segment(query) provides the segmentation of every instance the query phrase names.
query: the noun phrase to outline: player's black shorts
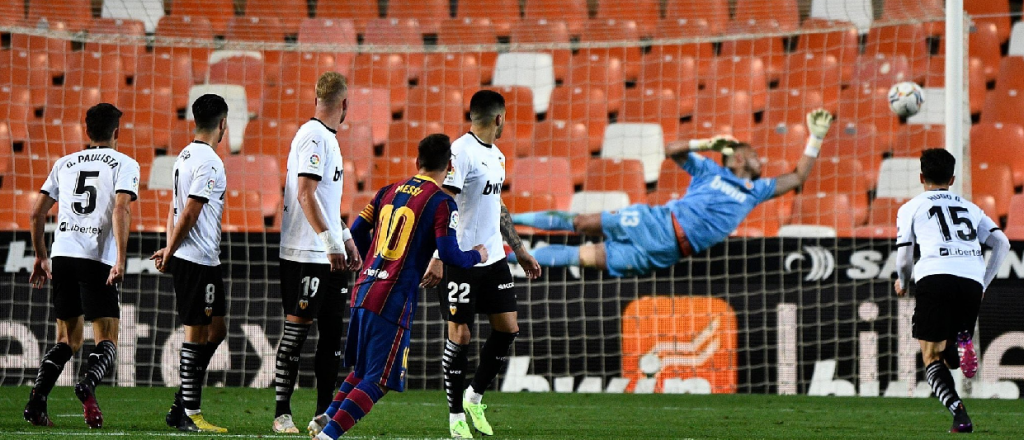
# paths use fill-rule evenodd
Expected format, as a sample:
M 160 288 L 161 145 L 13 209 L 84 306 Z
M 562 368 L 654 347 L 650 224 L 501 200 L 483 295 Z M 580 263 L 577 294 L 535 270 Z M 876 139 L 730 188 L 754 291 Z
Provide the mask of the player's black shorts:
M 106 282 L 112 267 L 96 260 L 70 257 L 53 257 L 51 261 L 52 285 L 52 301 L 57 319 L 66 321 L 84 315 L 85 320 L 90 321 L 100 318 L 120 318 L 119 295 L 116 286 L 108 286 Z
M 331 272 L 329 264 L 302 263 L 280 259 L 281 296 L 283 309 L 286 314 L 308 319 L 336 319 L 340 320 L 344 318 L 345 303 L 349 298 L 348 281 L 348 273 L 343 271 Z
M 223 317 L 226 313 L 226 296 L 220 266 L 208 266 L 195 263 L 172 256 L 168 262 L 168 270 L 173 275 L 178 314 L 184 325 L 189 326 L 209 325 L 212 321 L 212 317 Z
M 917 282 L 915 292 L 916 304 L 912 324 L 912 334 L 915 339 L 936 342 L 946 341 L 954 338 L 958 332 L 965 330 L 973 332 L 978 315 L 983 292 L 983 285 L 973 280 L 951 275 L 929 275 Z
M 476 314 L 497 314 L 517 311 L 517 299 L 514 288 L 514 281 L 506 259 L 502 260 L 488 266 L 465 269 L 446 265 L 443 278 L 437 289 L 443 317 L 449 321 L 462 324 L 472 324 Z

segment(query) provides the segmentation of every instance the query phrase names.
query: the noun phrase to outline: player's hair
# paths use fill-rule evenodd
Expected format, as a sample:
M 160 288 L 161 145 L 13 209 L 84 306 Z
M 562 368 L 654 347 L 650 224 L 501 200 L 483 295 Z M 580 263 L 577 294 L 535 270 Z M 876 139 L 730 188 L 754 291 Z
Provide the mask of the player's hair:
M 451 145 L 449 136 L 444 134 L 436 133 L 427 136 L 418 143 L 418 160 L 419 166 L 427 171 L 433 172 L 446 170 L 451 158 Z
M 954 174 L 956 160 L 953 155 L 944 149 L 932 148 L 923 151 L 920 159 L 921 173 L 927 183 L 938 185 L 945 185 L 949 183 Z
M 322 101 L 332 106 L 337 104 L 343 99 L 343 95 L 347 92 L 347 81 L 345 77 L 337 72 L 329 71 L 322 74 L 319 78 L 316 85 L 316 96 L 319 101 Z
M 217 129 L 221 120 L 226 117 L 229 110 L 226 101 L 221 96 L 214 94 L 204 94 L 197 99 L 192 105 L 192 110 L 195 121 L 197 131 L 208 131 Z
M 495 117 L 505 109 L 505 99 L 500 93 L 489 90 L 480 90 L 473 95 L 470 102 L 470 118 L 473 123 L 479 123 L 488 124 L 492 123 Z
M 113 136 L 113 131 L 119 127 L 119 122 L 123 112 L 113 105 L 108 103 L 100 103 L 88 109 L 85 120 L 88 137 L 94 142 L 103 142 L 110 141 Z
M 733 148 L 734 152 L 739 149 L 752 148 L 752 146 L 748 143 L 742 142 L 737 143 L 733 143 L 731 147 Z M 734 154 L 727 154 L 723 153 L 722 156 L 722 162 L 721 162 L 723 166 L 728 166 L 733 155 Z

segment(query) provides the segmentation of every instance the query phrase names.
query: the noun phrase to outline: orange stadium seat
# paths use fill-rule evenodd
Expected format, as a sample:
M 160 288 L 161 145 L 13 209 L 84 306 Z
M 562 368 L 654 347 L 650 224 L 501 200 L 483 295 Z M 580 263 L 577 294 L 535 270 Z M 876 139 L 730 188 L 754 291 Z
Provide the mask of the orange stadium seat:
M 463 109 L 463 94 L 461 89 L 444 89 L 440 87 L 432 86 L 430 87 L 417 87 L 409 91 L 407 109 L 404 117 L 405 121 L 434 122 L 440 123 L 442 128 L 440 132 L 453 134 L 461 132 L 466 125 L 465 116 Z
M 13 144 L 8 125 L 4 122 L 0 122 L 0 177 L 10 173 L 12 165 Z
M 860 161 L 853 159 L 841 159 L 834 157 L 826 157 L 818 160 L 803 187 L 802 193 L 811 195 L 818 194 L 847 195 L 851 204 L 835 206 L 852 206 L 858 223 L 862 223 L 867 219 L 868 193 L 870 182 L 864 172 L 864 168 Z
M 437 34 L 442 22 L 452 18 L 448 0 L 420 0 L 418 1 L 399 1 L 389 2 L 386 17 L 393 19 L 412 19 L 419 22 L 420 29 L 423 34 Z
M 1000 90 L 997 86 L 997 89 L 987 93 L 984 107 L 981 114 L 981 122 L 988 122 L 992 123 L 997 122 L 1010 123 L 1024 125 L 1024 89 L 1018 89 Z
M 221 226 L 225 232 L 262 232 L 265 228 L 264 224 L 263 205 L 260 193 L 255 191 L 226 190 L 223 215 Z
M 0 230 L 27 230 L 31 228 L 31 216 L 34 210 L 35 204 L 38 198 L 43 196 L 38 190 L 38 187 L 34 190 L 6 189 L 0 190 L 0 202 L 5 208 L 0 210 Z M 52 208 L 51 214 L 56 214 L 56 208 Z
M 91 23 L 92 17 L 91 4 L 90 0 L 28 0 L 28 7 L 27 22 L 33 27 L 41 20 L 46 19 L 52 30 L 55 22 L 62 22 L 68 31 L 76 32 L 88 29 Z
M 280 64 L 275 66 L 265 65 L 267 70 L 265 76 L 267 81 L 272 84 L 299 89 L 315 89 L 316 82 L 323 73 L 329 71 L 336 71 L 344 75 L 350 74 L 351 68 L 351 63 L 343 66 L 336 64 L 335 54 L 331 53 L 301 51 L 303 52 L 288 51 L 281 53 Z M 351 57 L 346 58 L 351 62 Z
M 973 198 L 972 202 L 976 204 L 984 213 L 992 219 L 995 220 L 1001 217 L 997 214 L 996 203 L 994 197 L 990 195 L 980 195 Z
M 315 90 L 311 88 L 277 87 L 268 87 L 264 93 L 263 108 L 260 113 L 260 118 L 276 119 L 297 122 L 306 120 L 315 110 Z
M 281 121 L 273 119 L 261 118 L 247 124 L 243 139 L 242 153 L 248 155 L 263 155 L 276 158 L 278 162 L 280 170 L 287 170 L 287 157 L 289 153 L 291 142 L 300 125 L 293 121 Z
M 676 20 L 680 19 L 693 20 L 703 20 L 707 23 L 710 33 L 715 35 L 724 33 L 730 20 L 729 3 L 727 0 L 667 0 L 665 14 L 666 19 Z
M 536 116 L 534 112 L 532 91 L 529 87 L 521 86 L 502 86 L 485 88 L 502 94 L 506 102 L 506 119 L 508 126 L 498 143 L 504 153 L 509 157 L 526 154 L 529 150 L 533 137 Z M 476 90 L 468 90 L 463 94 L 464 104 L 464 109 L 468 114 L 470 101 Z
M 712 91 L 720 95 L 740 91 L 745 92 L 750 99 L 751 108 L 753 112 L 759 112 L 765 110 L 768 84 L 767 76 L 763 61 L 757 57 L 721 57 L 715 60 L 711 68 L 711 76 L 702 80 L 706 85 L 705 90 Z
M 422 53 L 423 41 L 421 33 L 423 28 L 415 19 L 407 18 L 401 19 L 395 18 L 371 20 L 368 24 L 361 43 L 365 46 L 400 46 L 414 51 L 401 54 L 406 60 L 405 64 L 408 71 L 408 79 L 417 80 L 422 70 L 424 62 L 424 54 Z
M 964 0 L 964 11 L 973 16 L 980 16 L 982 17 L 972 19 L 976 22 L 981 23 L 991 22 L 997 26 L 997 34 L 1000 42 L 1004 42 L 1008 40 L 1011 32 L 1011 20 L 1009 0 Z
M 971 114 L 979 114 L 983 108 L 986 90 L 986 80 L 984 74 L 984 69 L 981 60 L 974 57 L 970 57 L 968 67 L 969 82 L 968 101 Z M 945 87 L 945 57 L 941 55 L 930 57 L 929 68 L 925 82 L 923 87 L 940 89 Z
M 76 86 L 90 88 L 97 88 L 107 102 L 117 102 L 117 95 L 121 88 L 126 86 L 125 76 L 122 71 L 122 57 L 106 55 L 100 52 L 88 52 L 82 51 L 71 54 L 68 58 L 67 71 L 65 77 L 64 87 L 72 87 Z
M 483 75 L 478 56 L 472 53 L 429 53 L 424 56 L 424 66 L 418 86 L 423 87 L 429 87 L 433 86 L 456 89 L 475 88 L 481 86 Z
M 1009 210 L 1009 202 L 1014 193 L 1013 184 L 1013 173 L 1011 167 L 1002 162 L 981 162 L 972 160 L 972 168 L 971 181 L 972 193 L 975 198 L 987 195 L 995 199 L 995 211 L 998 217 L 1006 216 Z
M 498 36 L 510 36 L 512 24 L 520 20 L 521 16 L 519 0 L 496 0 L 487 2 L 467 1 L 459 2 L 456 7 L 456 18 L 489 18 L 495 29 Z
M 971 127 L 971 163 L 1004 163 L 1010 166 L 1013 176 L 1014 186 L 1024 186 L 1024 128 L 1019 124 L 987 123 L 980 123 Z
M 191 58 L 182 53 L 164 52 L 160 53 L 144 54 L 139 57 L 136 69 L 136 75 L 132 85 L 137 89 L 147 88 L 151 89 L 170 88 L 172 96 L 173 110 L 185 109 L 190 103 L 187 101 L 189 88 L 193 85 L 192 73 L 193 74 Z
M 765 128 L 757 131 L 752 145 L 763 160 L 782 161 L 789 163 L 796 163 L 803 154 L 803 150 L 808 134 L 804 122 L 787 123 L 763 124 Z
M 623 98 L 625 91 L 625 82 L 624 71 L 621 60 L 604 55 L 582 52 L 572 57 L 571 68 L 564 86 L 571 87 L 588 87 L 601 89 L 605 94 L 609 113 L 618 113 L 621 108 Z
M 136 203 L 129 204 L 132 214 L 132 229 L 136 231 L 155 232 L 165 232 L 168 215 L 171 210 L 173 192 L 169 190 L 140 189 Z
M 381 16 L 377 0 L 320 0 L 317 2 L 316 13 L 316 18 L 339 19 L 349 19 L 353 21 L 357 33 L 363 34 L 369 21 L 383 17 Z
M 225 39 L 229 41 L 238 41 L 259 42 L 282 43 L 285 41 L 286 30 L 280 19 L 270 16 L 266 17 L 252 16 L 246 16 L 242 17 L 232 17 L 228 22 Z
M 1024 240 L 1024 195 L 1019 194 L 1012 196 L 1008 213 L 1005 232 L 1009 239 L 1014 240 Z
M 8 51 L 11 57 L 10 62 L 0 66 L 0 83 L 11 90 L 4 93 L 6 94 L 16 90 L 19 98 L 24 99 L 24 105 L 33 110 L 45 106 L 47 91 L 52 82 L 48 66 L 49 56 L 44 52 L 31 52 L 27 50 L 17 49 Z
M 119 56 L 122 61 L 122 73 L 127 77 L 134 77 L 138 57 L 146 53 L 145 44 L 145 24 L 139 20 L 131 20 L 107 18 L 94 19 L 88 31 L 90 35 L 104 35 L 109 38 L 117 36 L 115 42 L 110 43 L 90 41 L 85 43 L 83 50 L 87 52 L 100 52 L 107 56 Z
M 553 197 L 556 209 L 568 211 L 573 194 L 573 185 L 571 177 L 570 163 L 566 158 L 556 157 L 529 157 L 519 159 L 508 174 L 509 179 L 515 182 L 512 186 L 513 193 L 518 194 L 527 193 L 537 195 L 549 195 Z
M 892 55 L 901 55 L 906 57 L 910 66 L 911 72 L 914 78 L 923 78 L 928 69 L 929 56 L 930 52 L 926 40 L 926 33 L 922 24 L 910 24 L 875 26 L 870 29 L 864 51 L 866 57 L 877 54 Z
M 659 191 L 664 190 L 671 190 L 683 194 L 689 186 L 692 179 L 691 175 L 679 166 L 674 160 L 665 158 L 660 166 L 659 177 L 657 183 L 657 188 Z
M 977 58 L 981 61 L 986 83 L 997 79 L 1000 72 L 1000 63 L 1015 57 L 1003 57 L 1001 46 L 995 23 L 974 20 L 973 29 L 968 40 L 967 52 L 972 59 Z M 941 37 L 938 52 L 938 54 L 945 54 L 946 39 Z M 936 62 L 932 59 L 931 63 Z
M 679 103 L 675 93 L 672 89 L 638 88 L 628 89 L 625 95 L 623 107 L 618 118 L 618 122 L 639 122 L 656 123 L 662 126 L 663 138 L 666 143 L 678 140 L 680 127 L 678 111 Z
M 329 53 L 334 59 L 334 69 L 347 77 L 351 74 L 358 40 L 353 20 L 341 19 L 332 19 L 314 18 L 304 20 L 300 26 L 297 42 L 303 44 L 329 45 L 339 49 L 349 49 Z M 329 55 L 323 51 L 316 51 L 315 54 L 319 55 L 318 59 L 322 60 L 324 55 Z M 281 66 L 287 66 L 287 62 L 283 60 Z
M 843 161 L 856 160 L 863 169 L 863 176 L 868 183 L 868 187 L 873 187 L 877 179 L 883 156 L 891 151 L 890 135 L 878 132 L 877 128 L 870 124 L 858 124 L 850 122 L 845 124 L 839 124 L 822 145 L 821 157 L 836 159 Z
M 784 32 L 792 32 L 798 29 L 800 22 L 800 15 L 798 5 L 796 0 L 737 0 L 735 7 L 735 15 L 734 20 L 739 21 L 748 21 L 753 20 L 758 21 L 767 19 L 776 20 L 780 26 L 780 30 Z
M 174 0 L 170 5 L 170 16 L 179 16 L 204 17 L 209 20 L 212 30 L 215 35 L 225 35 L 229 22 L 235 15 L 233 0 Z
M 183 39 L 189 39 L 196 43 L 212 43 L 214 34 L 213 26 L 207 18 L 202 16 L 164 16 L 159 20 L 156 30 L 156 37 Z M 176 55 L 180 54 L 190 58 L 193 70 L 192 79 L 197 82 L 203 81 L 206 77 L 208 66 L 208 60 L 211 49 L 204 47 L 192 46 L 188 47 L 164 46 L 155 46 L 154 54 L 169 53 Z
M 779 87 L 785 89 L 802 89 L 819 93 L 824 107 L 835 109 L 838 103 L 842 86 L 842 72 L 835 57 L 825 54 L 815 54 L 811 52 L 797 52 L 787 56 L 784 71 Z
M 1024 90 L 1024 79 L 1021 78 L 1020 69 L 1024 69 L 1024 57 L 1016 56 L 1007 56 L 1000 61 L 996 82 L 996 90 L 1004 93 L 1010 90 Z
M 588 130 L 587 141 L 590 153 L 596 153 L 600 151 L 605 129 L 608 123 L 608 105 L 603 88 L 583 86 L 557 87 L 552 93 L 548 115 L 548 119 L 565 120 L 574 123 L 583 123 Z
M 409 67 L 406 62 L 406 58 L 401 54 L 376 54 L 364 53 L 356 56 L 355 67 L 350 87 L 382 88 L 390 89 L 391 113 L 403 113 L 407 102 L 409 75 Z
M 16 33 L 12 33 L 10 37 L 10 49 L 14 58 L 11 63 L 19 63 L 29 61 L 33 64 L 25 66 L 33 71 L 41 70 L 53 78 L 65 75 L 67 57 L 72 50 L 70 41 L 62 38 L 54 38 Z M 50 85 L 49 78 L 46 85 Z
M 878 54 L 858 56 L 852 82 L 854 86 L 858 85 L 884 87 L 888 88 L 893 84 L 904 81 L 908 81 L 913 79 L 910 65 L 906 57 L 902 55 L 887 55 L 878 53 Z
M 343 196 L 340 209 L 342 218 L 349 224 L 354 220 L 354 216 L 357 215 L 363 206 L 357 208 L 354 204 L 355 196 L 358 192 L 358 185 L 356 179 L 352 178 L 344 178 L 343 183 Z M 355 174 L 354 171 L 355 165 L 353 161 L 345 159 L 343 165 L 345 172 L 349 174 L 349 177 Z
M 377 145 L 384 144 L 388 139 L 388 127 L 391 122 L 391 114 L 394 110 L 389 104 L 393 90 L 382 88 L 350 87 L 348 92 L 349 108 L 346 121 L 358 125 L 365 125 L 371 127 L 372 144 Z
M 536 124 L 532 148 L 525 157 L 558 157 L 567 159 L 570 163 L 573 185 L 582 185 L 586 174 L 586 168 L 590 155 L 587 126 L 583 123 L 560 120 L 547 119 Z
M 303 21 L 309 18 L 308 8 L 309 4 L 308 0 L 247 0 L 245 8 L 245 17 L 266 18 L 275 17 L 280 21 L 280 25 L 283 31 L 287 34 L 297 34 Z
M 224 167 L 228 177 L 228 190 L 247 191 L 254 191 L 260 194 L 262 204 L 260 209 L 263 217 L 273 217 L 282 199 L 281 185 L 282 177 L 282 171 L 279 167 L 279 163 L 276 157 L 265 155 L 233 155 L 224 159 Z
M 391 123 L 387 142 L 384 151 L 386 157 L 394 157 L 415 158 L 418 154 L 418 143 L 429 134 L 443 132 L 443 127 L 439 122 L 414 120 L 412 121 L 396 121 Z
M 784 64 L 786 60 L 783 38 L 778 36 L 754 37 L 757 33 L 777 33 L 782 31 L 774 20 L 762 20 L 758 21 L 743 22 L 739 21 L 729 23 L 726 32 L 732 36 L 746 36 L 746 38 L 731 39 L 723 41 L 720 50 L 720 57 L 759 57 L 764 64 L 764 69 L 769 81 L 777 81 L 784 71 Z
M 177 118 L 177 110 L 172 103 L 174 98 L 172 88 L 164 87 L 162 88 L 142 88 L 128 89 L 119 95 L 118 106 L 124 113 L 122 120 L 123 124 L 131 123 L 138 128 L 145 127 L 150 130 L 149 139 L 151 148 L 170 148 L 171 129 Z
M 49 158 L 44 154 L 39 154 L 29 151 L 12 155 L 12 164 L 13 164 L 11 176 L 5 176 L 3 185 L 5 189 L 14 189 L 27 191 L 38 192 L 52 168 L 53 163 L 57 158 Z
M 59 121 L 54 121 L 49 123 L 35 123 L 29 125 L 30 139 L 28 145 L 28 152 L 35 154 L 45 155 L 52 159 L 58 158 L 70 153 L 82 150 L 89 142 L 85 134 L 81 123 L 63 123 Z
M 766 97 L 766 110 L 763 119 L 763 124 L 773 127 L 779 124 L 804 124 L 807 113 L 815 109 L 824 107 L 828 109 L 823 100 L 822 95 L 817 89 L 787 88 L 781 85 L 780 88 L 769 90 Z
M 945 148 L 945 127 L 942 125 L 908 125 L 898 131 L 894 139 L 892 151 L 893 156 L 902 157 L 918 157 L 924 149 L 937 148 L 941 149 Z M 977 146 L 977 138 L 972 133 L 972 147 Z M 1004 139 L 1000 141 L 1005 144 L 1008 140 Z M 1024 151 L 1024 144 L 1021 144 L 1022 151 Z M 972 132 L 978 125 L 972 127 Z M 1024 130 L 1020 133 L 1024 136 Z M 1024 137 L 1020 140 L 1024 143 Z
M 647 203 L 647 195 L 644 171 L 642 162 L 635 159 L 592 158 L 588 163 L 587 172 L 583 187 L 585 191 L 622 191 L 628 194 L 631 203 Z
M 7 26 L 16 26 L 24 24 L 25 16 L 25 6 L 23 2 L 4 2 L 0 4 L 0 25 Z
M 761 232 L 761 236 L 770 237 L 776 236 L 780 227 L 785 219 L 785 202 L 779 198 L 774 198 L 759 204 L 746 216 L 736 231 L 742 232 L 746 231 L 746 236 L 752 230 Z
M 527 19 L 513 25 L 510 38 L 510 42 L 514 44 L 559 44 L 565 49 L 537 50 L 540 52 L 551 53 L 554 72 L 556 80 L 563 80 L 567 77 L 570 66 L 575 67 L 575 62 L 569 63 L 573 53 L 567 48 L 571 37 L 565 22 L 558 20 L 537 19 L 535 20 Z
M 892 198 L 877 198 L 870 204 L 870 212 L 867 225 L 874 226 L 895 226 L 898 211 L 900 207 L 908 201 L 908 199 Z
M 367 187 L 377 189 L 413 175 L 417 172 L 415 157 L 375 157 L 372 162 L 372 169 L 369 175 L 369 183 Z
M 355 193 L 352 198 L 353 211 L 353 215 L 359 215 L 360 212 L 371 203 L 379 188 L 372 188 L 372 189 Z M 354 217 L 349 217 L 349 224 L 354 221 Z
M 513 192 L 501 195 L 503 202 L 511 213 L 521 213 L 556 210 L 559 209 L 553 195 L 544 193 L 518 192 Z
M 718 135 L 729 134 L 742 141 L 749 141 L 753 138 L 754 124 L 750 98 L 746 91 L 725 91 L 705 90 L 698 94 L 694 112 L 693 128 L 695 137 L 703 138 Z
M 944 18 L 945 14 L 943 8 L 944 2 L 941 0 L 884 0 L 882 11 L 882 18 L 893 20 L 920 20 L 923 18 Z
M 580 35 L 583 31 L 583 27 L 589 18 L 588 4 L 587 0 L 525 0 L 524 13 L 524 19 L 529 20 L 534 20 L 563 21 L 567 24 L 569 34 L 575 36 Z
M 342 155 L 346 162 L 351 161 L 354 169 L 346 168 L 347 179 L 360 182 L 365 182 L 372 167 L 371 162 L 374 155 L 374 145 L 371 126 L 363 124 L 355 124 L 346 122 L 340 125 L 336 136 Z
M 805 52 L 817 55 L 830 55 L 836 58 L 841 70 L 841 77 L 843 84 L 849 84 L 853 79 L 857 58 L 860 53 L 860 35 L 857 29 L 852 23 L 811 18 L 802 23 L 801 28 L 809 32 L 800 35 L 797 45 L 797 52 Z
M 839 236 L 849 236 L 860 223 L 852 211 L 848 209 L 835 209 L 841 206 L 850 206 L 851 201 L 848 194 L 810 193 L 804 193 L 795 197 L 791 216 L 786 224 L 819 225 L 833 227 Z
M 678 111 L 670 112 L 678 116 L 687 116 L 692 115 L 698 89 L 696 64 L 693 58 L 686 56 L 679 58 L 671 54 L 662 53 L 656 56 L 649 55 L 644 57 L 640 70 L 640 77 L 638 83 L 638 87 L 654 89 L 668 89 L 674 92 L 678 101 Z
M 898 117 L 893 114 L 888 103 L 888 86 L 884 87 L 855 86 L 844 90 L 840 93 L 840 100 L 836 116 L 847 123 L 866 124 L 874 125 L 880 133 L 886 136 L 891 136 L 899 126 Z
M 680 44 L 661 44 L 652 46 L 649 53 L 645 55 L 645 59 L 659 59 L 663 60 L 682 59 L 686 57 L 694 58 L 698 71 L 698 80 L 710 76 L 710 68 L 716 57 L 714 45 L 709 41 Z M 710 34 L 711 30 L 705 20 L 667 19 L 659 22 L 656 32 L 656 38 L 669 40 L 705 37 Z
M 264 77 L 265 69 L 263 59 L 243 54 L 237 54 L 241 56 L 230 56 L 211 63 L 209 67 L 208 84 L 231 84 L 244 86 L 246 94 L 249 115 L 258 115 L 261 109 L 265 84 Z
M 7 134 L 14 143 L 23 143 L 27 141 L 28 133 L 28 125 L 30 121 L 35 119 L 33 107 L 30 102 L 30 91 L 26 88 L 5 85 L 0 85 L 0 121 L 6 121 L 6 126 L 9 131 Z
M 631 2 L 624 2 L 617 0 L 598 0 L 597 5 L 596 18 L 601 19 L 605 19 L 629 21 L 633 21 L 637 24 L 640 36 L 647 37 L 653 36 L 659 20 L 661 19 L 660 4 L 660 0 L 638 0 Z
M 490 21 L 486 19 L 464 19 L 449 20 L 444 23 L 438 35 L 438 44 L 445 45 L 478 45 L 484 47 L 482 51 L 476 53 L 481 71 L 481 84 L 489 84 L 492 78 L 497 56 L 497 37 L 493 28 L 489 25 Z
M 617 47 L 597 48 L 582 48 L 578 51 L 583 54 L 599 55 L 618 59 L 623 68 L 626 81 L 634 81 L 639 77 L 642 53 L 639 43 L 640 35 L 637 23 L 630 21 L 608 19 L 606 20 L 591 20 L 587 22 L 581 37 L 581 46 L 590 43 L 633 42 L 638 44 Z
M 65 88 L 52 88 L 47 91 L 45 118 L 48 121 L 58 120 L 71 123 L 80 123 L 84 122 L 85 113 L 90 107 L 103 102 L 102 95 L 98 88 L 73 86 Z
M 127 124 L 123 123 L 120 128 L 120 133 L 118 144 L 118 150 L 128 155 L 137 161 L 140 166 L 140 176 L 148 177 L 150 173 L 153 160 L 155 156 L 155 151 L 151 142 L 146 142 L 149 136 L 148 127 L 143 126 L 137 127 L 131 124 Z

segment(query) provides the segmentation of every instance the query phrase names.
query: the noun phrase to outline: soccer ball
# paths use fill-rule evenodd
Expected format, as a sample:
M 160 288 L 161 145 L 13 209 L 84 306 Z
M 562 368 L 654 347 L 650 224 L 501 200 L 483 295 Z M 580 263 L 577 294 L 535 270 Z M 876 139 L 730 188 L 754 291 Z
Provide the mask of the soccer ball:
M 901 117 L 909 117 L 917 114 L 920 110 L 924 102 L 923 90 L 915 82 L 901 82 L 891 87 L 888 94 L 888 98 L 891 110 L 897 115 Z

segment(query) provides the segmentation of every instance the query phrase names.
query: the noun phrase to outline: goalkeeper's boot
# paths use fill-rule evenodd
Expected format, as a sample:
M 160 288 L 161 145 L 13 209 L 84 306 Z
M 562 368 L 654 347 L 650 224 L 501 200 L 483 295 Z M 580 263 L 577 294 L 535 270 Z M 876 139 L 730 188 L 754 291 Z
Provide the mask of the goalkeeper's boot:
M 275 433 L 299 434 L 298 428 L 296 427 L 290 414 L 283 414 L 274 419 L 272 428 Z
M 960 367 L 962 372 L 966 378 L 972 378 L 976 375 L 978 366 L 978 361 L 972 338 L 969 332 L 965 331 L 961 331 L 958 335 L 957 340 L 957 344 L 960 357 Z
M 973 424 L 961 402 L 959 407 L 954 414 L 954 422 L 949 432 L 954 433 L 969 433 L 973 432 Z
M 168 426 L 172 428 L 177 428 L 185 416 L 181 393 L 180 390 L 175 393 L 174 401 L 167 414 L 165 417 L 165 421 Z
M 205 419 L 201 413 L 189 416 L 187 415 L 181 418 L 181 421 L 177 427 L 178 430 L 188 432 L 201 432 L 224 433 L 228 432 L 227 428 L 220 427 L 212 424 L 205 420 Z
M 459 420 L 450 423 L 450 434 L 453 439 L 468 439 L 473 438 L 472 432 L 469 426 L 465 420 Z
M 469 414 L 475 428 L 482 434 L 486 436 L 490 436 L 493 435 L 493 430 L 486 418 L 485 413 L 487 406 L 484 404 L 474 404 L 468 400 L 464 399 L 463 405 L 465 410 Z
M 327 426 L 331 419 L 325 414 L 321 414 L 314 417 L 309 423 L 307 427 L 307 431 L 310 437 L 316 437 Z
M 47 399 L 45 396 L 37 395 L 36 390 L 33 389 L 30 394 L 30 398 L 25 407 L 23 415 L 25 420 L 35 426 L 54 426 L 48 415 L 47 410 Z
M 85 422 L 91 429 L 98 429 L 102 427 L 103 421 L 103 416 L 95 397 L 94 390 L 83 384 L 80 383 L 75 386 L 75 394 L 82 403 Z

